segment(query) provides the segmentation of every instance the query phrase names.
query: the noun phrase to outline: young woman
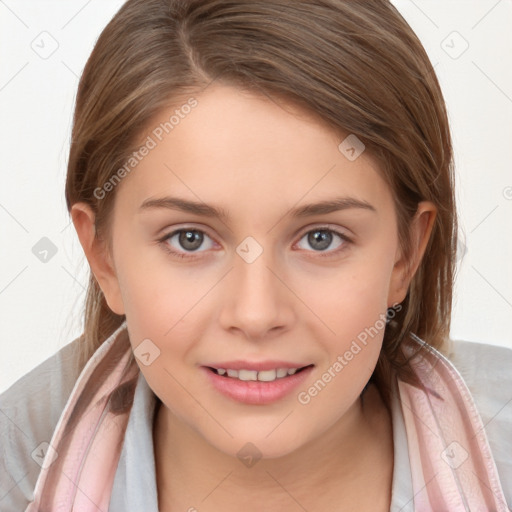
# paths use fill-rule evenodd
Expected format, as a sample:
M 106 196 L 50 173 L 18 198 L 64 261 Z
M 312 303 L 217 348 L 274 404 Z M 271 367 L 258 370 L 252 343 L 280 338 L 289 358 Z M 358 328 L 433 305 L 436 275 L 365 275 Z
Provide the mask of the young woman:
M 2 397 L 2 473 L 9 476 L 1 510 L 54 511 L 296 511 L 505 511 L 512 505 L 511 350 L 471 343 L 450 344 L 449 333 L 457 232 L 451 139 L 443 97 L 434 72 L 421 43 L 394 7 L 386 0 L 352 1 L 129 0 L 103 31 L 86 66 L 78 90 L 66 189 L 67 205 L 91 269 L 83 335 L 12 386 Z

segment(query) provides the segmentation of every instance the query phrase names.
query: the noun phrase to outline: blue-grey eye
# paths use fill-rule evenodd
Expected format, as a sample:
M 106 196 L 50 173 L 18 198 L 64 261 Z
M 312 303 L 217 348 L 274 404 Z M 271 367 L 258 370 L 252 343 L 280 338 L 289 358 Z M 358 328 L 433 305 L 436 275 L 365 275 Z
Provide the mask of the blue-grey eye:
M 329 229 L 325 229 L 315 229 L 305 233 L 301 240 L 307 237 L 307 242 L 311 248 L 312 248 L 316 251 L 324 251 L 330 247 L 334 239 L 337 238 L 340 240 L 338 244 L 330 249 L 335 249 L 343 243 L 344 239 L 341 235 Z M 303 249 L 306 247 L 299 247 Z
M 205 233 L 199 230 L 191 229 L 180 229 L 182 230 L 177 230 L 165 237 L 166 243 L 171 246 L 174 250 L 191 252 L 198 251 L 201 247 L 206 238 L 211 239 Z M 177 244 L 172 242 L 177 236 Z M 212 247 L 206 247 L 207 249 Z

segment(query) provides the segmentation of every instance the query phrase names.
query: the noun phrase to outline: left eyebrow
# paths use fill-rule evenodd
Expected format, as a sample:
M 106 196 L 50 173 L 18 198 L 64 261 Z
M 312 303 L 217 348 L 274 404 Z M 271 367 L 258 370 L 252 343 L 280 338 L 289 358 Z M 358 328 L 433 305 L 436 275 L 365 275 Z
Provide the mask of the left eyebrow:
M 141 204 L 139 211 L 161 208 L 183 211 L 194 214 L 207 217 L 215 217 L 227 221 L 228 215 L 225 210 L 205 203 L 192 201 L 181 198 L 167 196 L 167 197 L 148 199 Z M 289 215 L 300 218 L 322 214 L 326 214 L 342 210 L 357 208 L 377 212 L 376 208 L 366 201 L 350 197 L 340 197 L 309 204 L 294 208 L 289 211 Z
M 289 213 L 294 217 L 303 217 L 331 213 L 337 211 L 355 208 L 364 209 L 375 212 L 377 212 L 376 208 L 366 201 L 350 197 L 339 197 L 333 199 L 306 205 L 292 209 Z

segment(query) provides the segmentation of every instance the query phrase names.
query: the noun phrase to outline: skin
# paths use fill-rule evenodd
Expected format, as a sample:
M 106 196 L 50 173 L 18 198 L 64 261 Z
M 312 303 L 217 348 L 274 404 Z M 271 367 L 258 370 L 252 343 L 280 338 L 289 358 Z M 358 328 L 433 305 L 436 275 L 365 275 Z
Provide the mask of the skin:
M 389 510 L 393 464 L 393 441 L 390 415 L 373 385 L 359 398 L 373 371 L 381 350 L 383 329 L 307 404 L 298 403 L 297 392 L 307 390 L 347 349 L 360 332 L 376 324 L 387 308 L 402 301 L 425 249 L 436 213 L 433 203 L 421 202 L 411 227 L 415 254 L 408 263 L 400 252 L 393 196 L 367 151 L 351 162 L 337 149 L 343 137 L 297 107 L 216 83 L 195 96 L 199 105 L 156 146 L 118 186 L 111 226 L 112 254 L 94 235 L 94 214 L 84 202 L 73 205 L 72 219 L 92 270 L 113 312 L 126 315 L 132 349 L 149 337 L 161 353 L 148 367 L 136 360 L 150 387 L 163 402 L 155 417 L 154 440 L 160 510 L 257 511 L 299 510 L 320 511 L 343 503 L 343 510 Z M 277 359 L 316 365 L 304 386 L 272 405 L 248 405 L 232 401 L 211 387 L 199 367 L 204 364 L 238 358 L 258 360 Z M 143 201 L 167 195 L 198 201 L 224 209 L 230 218 L 223 220 L 165 208 L 138 211 Z M 336 197 L 345 196 L 369 202 L 375 210 L 352 208 L 300 218 L 289 215 L 291 208 Z M 178 236 L 159 243 L 158 239 L 178 229 L 197 229 L 205 233 L 202 245 L 195 252 L 180 244 Z M 248 235 L 255 239 L 264 252 L 249 264 L 235 250 Z M 349 243 L 333 233 L 330 245 L 323 249 L 306 235 L 326 226 L 352 239 Z M 236 453 L 248 442 L 252 442 L 263 456 L 252 468 L 241 463 Z M 142 140 L 170 114 L 167 109 L 158 114 L 143 134 Z M 165 251 L 165 245 L 191 258 L 180 258 Z

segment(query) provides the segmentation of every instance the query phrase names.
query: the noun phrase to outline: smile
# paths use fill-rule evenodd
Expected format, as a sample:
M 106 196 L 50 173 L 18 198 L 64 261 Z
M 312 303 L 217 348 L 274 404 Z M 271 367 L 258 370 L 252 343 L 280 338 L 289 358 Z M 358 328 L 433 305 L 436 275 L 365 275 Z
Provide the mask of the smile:
M 201 368 L 210 384 L 211 388 L 228 398 L 237 402 L 252 405 L 265 405 L 276 402 L 291 395 L 296 388 L 304 385 L 305 381 L 311 374 L 315 365 L 311 364 L 306 366 L 289 368 L 279 367 L 273 369 L 257 370 L 249 370 L 242 367 L 238 370 L 205 366 Z

